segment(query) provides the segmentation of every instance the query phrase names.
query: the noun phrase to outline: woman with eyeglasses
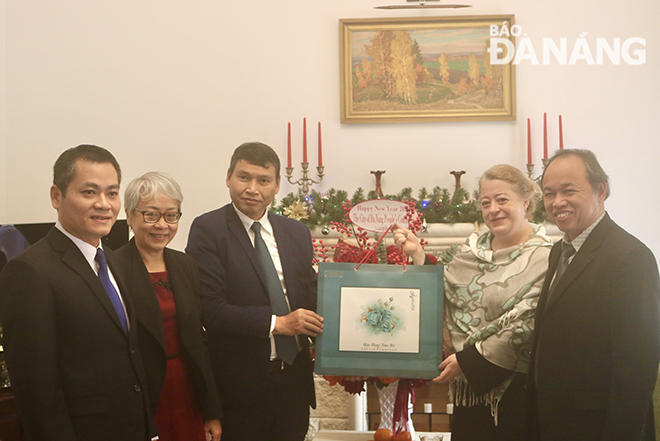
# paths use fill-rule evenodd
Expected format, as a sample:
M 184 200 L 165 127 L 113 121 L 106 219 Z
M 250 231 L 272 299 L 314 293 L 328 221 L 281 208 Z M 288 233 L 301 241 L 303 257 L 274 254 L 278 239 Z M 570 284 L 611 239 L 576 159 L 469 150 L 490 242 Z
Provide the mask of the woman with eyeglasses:
M 212 373 L 204 329 L 200 321 L 199 286 L 199 274 L 194 260 L 185 254 L 166 247 L 176 235 L 181 213 L 182 194 L 179 185 L 167 174 L 160 172 L 149 172 L 131 182 L 125 192 L 125 205 L 128 224 L 135 235 L 128 244 L 117 251 L 116 255 L 120 257 L 136 310 L 137 322 L 139 342 L 148 382 L 148 389 L 160 441 L 205 441 L 210 434 L 212 441 L 221 440 L 221 408 Z

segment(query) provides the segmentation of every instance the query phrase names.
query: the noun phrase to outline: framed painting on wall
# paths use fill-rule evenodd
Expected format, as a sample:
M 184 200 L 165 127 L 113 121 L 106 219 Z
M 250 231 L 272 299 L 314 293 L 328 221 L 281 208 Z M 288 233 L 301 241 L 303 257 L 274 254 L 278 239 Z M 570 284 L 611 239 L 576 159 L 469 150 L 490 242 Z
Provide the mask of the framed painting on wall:
M 497 62 L 506 59 L 507 45 L 499 46 L 491 61 L 490 47 L 492 30 L 496 30 L 498 38 L 505 38 L 514 43 L 514 37 L 508 32 L 514 24 L 514 15 L 497 15 L 493 16 L 469 16 L 369 19 L 340 19 L 340 59 L 341 123 L 368 123 L 515 120 L 515 73 L 513 64 Z

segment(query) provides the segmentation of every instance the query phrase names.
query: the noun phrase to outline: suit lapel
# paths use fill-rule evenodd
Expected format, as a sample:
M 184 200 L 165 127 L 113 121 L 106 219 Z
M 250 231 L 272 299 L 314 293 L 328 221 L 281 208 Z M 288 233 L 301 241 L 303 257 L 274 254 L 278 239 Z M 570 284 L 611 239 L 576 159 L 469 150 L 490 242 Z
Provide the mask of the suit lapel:
M 556 243 L 553 247 L 549 256 L 549 265 L 541 292 L 536 314 L 537 327 L 546 308 L 546 306 L 549 288 L 552 280 L 552 276 L 556 271 L 561 253 L 561 247 L 560 243 Z
M 165 248 L 164 253 L 165 261 L 170 283 L 172 287 L 176 308 L 176 314 L 179 327 L 186 321 L 188 316 L 191 312 L 191 305 L 188 300 L 194 289 L 189 283 L 184 271 L 179 261 L 169 249 Z
M 282 223 L 282 218 L 269 212 L 269 220 L 271 224 L 277 245 L 281 263 L 282 264 L 284 281 L 287 289 L 287 297 L 289 301 L 291 311 L 296 310 L 296 298 L 292 283 L 288 284 L 285 282 L 295 280 L 295 274 L 291 273 L 294 271 L 292 263 L 295 261 L 291 247 L 291 241 L 288 237 L 288 232 Z
M 92 269 L 80 250 L 73 242 L 60 231 L 54 227 L 48 233 L 47 237 L 55 251 L 61 253 L 62 262 L 75 272 L 85 281 L 108 314 L 124 335 L 124 329 L 120 321 L 109 297 L 99 278 Z M 113 275 L 115 274 L 113 269 Z
M 122 268 L 112 250 L 105 247 L 104 251 L 106 255 L 108 266 L 114 277 L 119 289 L 119 293 L 124 304 L 129 320 L 133 320 L 134 311 L 134 307 L 132 303 L 132 299 L 130 297 L 130 288 L 123 272 Z
M 127 266 L 129 273 L 127 277 L 130 282 L 130 291 L 140 324 L 148 332 L 157 340 L 165 353 L 166 350 L 162 316 L 159 302 L 156 296 L 150 276 L 135 244 L 134 237 L 129 244 L 129 261 Z
M 264 288 L 264 293 L 268 298 L 267 286 L 265 278 L 256 252 L 242 222 L 237 214 L 232 204 L 227 211 L 227 224 L 229 231 L 233 234 L 251 263 L 255 272 L 259 278 Z
M 599 224 L 594 228 L 569 265 L 558 283 L 545 309 L 552 307 L 595 258 L 598 248 L 600 247 L 606 233 L 609 229 L 612 222 L 607 213 Z M 559 255 L 556 260 L 552 274 L 556 271 Z

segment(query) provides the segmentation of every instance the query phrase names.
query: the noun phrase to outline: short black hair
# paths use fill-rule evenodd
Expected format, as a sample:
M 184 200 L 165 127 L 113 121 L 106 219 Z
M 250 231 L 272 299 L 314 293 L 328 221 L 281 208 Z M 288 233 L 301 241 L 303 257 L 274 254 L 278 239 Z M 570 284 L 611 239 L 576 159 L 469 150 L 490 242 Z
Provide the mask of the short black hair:
M 280 174 L 280 161 L 276 152 L 269 146 L 260 142 L 248 142 L 242 144 L 236 148 L 231 158 L 229 172 L 230 176 L 231 176 L 239 160 L 243 160 L 251 164 L 267 168 L 271 165 L 275 168 L 275 174 L 277 179 L 279 180 Z
M 61 191 L 63 196 L 66 196 L 66 192 L 69 185 L 76 177 L 76 164 L 78 160 L 83 160 L 96 163 L 108 163 L 112 164 L 116 171 L 118 179 L 118 183 L 121 183 L 121 169 L 115 157 L 107 150 L 99 146 L 83 144 L 69 149 L 63 152 L 56 161 L 53 168 L 53 183 Z
M 587 179 L 595 192 L 598 192 L 598 186 L 602 183 L 606 183 L 606 191 L 605 200 L 610 196 L 610 190 L 609 177 L 599 163 L 595 155 L 592 151 L 585 149 L 560 149 L 555 152 L 546 165 L 542 177 L 541 183 L 550 164 L 559 157 L 568 156 L 575 156 L 581 159 L 585 165 L 586 171 Z

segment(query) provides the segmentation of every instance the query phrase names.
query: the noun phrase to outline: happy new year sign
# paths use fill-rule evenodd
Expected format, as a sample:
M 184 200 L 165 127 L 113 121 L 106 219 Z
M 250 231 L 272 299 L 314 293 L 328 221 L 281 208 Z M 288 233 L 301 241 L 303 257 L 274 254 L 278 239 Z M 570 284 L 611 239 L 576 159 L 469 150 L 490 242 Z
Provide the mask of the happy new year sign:
M 405 218 L 407 205 L 404 202 L 386 199 L 378 199 L 361 202 L 355 205 L 349 212 L 349 217 L 352 223 L 368 231 L 380 232 L 384 232 L 393 224 L 397 223 L 407 227 L 408 222 Z

